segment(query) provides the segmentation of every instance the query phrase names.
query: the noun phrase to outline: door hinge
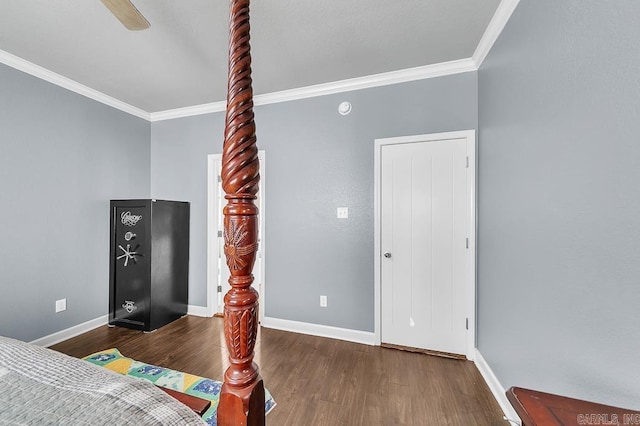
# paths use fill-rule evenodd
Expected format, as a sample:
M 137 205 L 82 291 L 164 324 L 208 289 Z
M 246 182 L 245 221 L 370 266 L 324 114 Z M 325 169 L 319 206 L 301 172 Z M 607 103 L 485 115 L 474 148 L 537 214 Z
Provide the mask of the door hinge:
M 470 164 L 470 161 L 468 155 L 466 158 L 466 168 L 469 168 Z
M 220 182 L 221 182 L 221 176 L 219 176 L 221 175 L 217 176 L 217 181 Z
M 466 248 L 469 249 L 469 239 L 467 236 L 466 241 Z
M 218 232 L 217 230 L 217 235 L 219 238 L 223 237 L 223 232 L 224 231 L 220 230 Z
M 217 292 L 220 293 L 222 292 L 222 286 L 220 285 L 218 286 L 217 287 Z
M 466 328 L 468 331 L 469 327 L 469 321 L 467 317 L 466 319 Z

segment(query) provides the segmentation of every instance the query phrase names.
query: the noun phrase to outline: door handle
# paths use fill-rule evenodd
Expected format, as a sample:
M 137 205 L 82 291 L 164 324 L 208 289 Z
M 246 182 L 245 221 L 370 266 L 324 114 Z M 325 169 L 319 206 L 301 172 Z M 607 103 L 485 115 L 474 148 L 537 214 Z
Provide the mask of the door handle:
M 390 252 L 385 252 L 384 255 L 385 258 L 391 258 L 392 256 Z

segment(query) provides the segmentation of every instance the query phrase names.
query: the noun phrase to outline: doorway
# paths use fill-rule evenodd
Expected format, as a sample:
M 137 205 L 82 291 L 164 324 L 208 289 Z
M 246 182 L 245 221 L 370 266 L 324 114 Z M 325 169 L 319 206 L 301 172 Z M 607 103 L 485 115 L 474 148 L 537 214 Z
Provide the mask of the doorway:
M 377 343 L 466 356 L 473 360 L 475 349 L 475 130 L 381 139 L 375 142 L 375 302 L 375 334 Z
M 223 218 L 222 209 L 226 205 L 225 194 L 222 187 L 220 172 L 222 164 L 222 154 L 209 154 L 208 159 L 208 209 L 207 222 L 208 226 L 207 275 L 207 316 L 222 315 L 224 311 L 224 296 L 230 288 L 228 281 L 230 274 L 224 254 Z M 265 309 L 264 288 L 265 266 L 264 257 L 265 235 L 264 231 L 265 217 L 264 209 L 265 185 L 265 151 L 261 150 L 258 154 L 260 166 L 260 179 L 259 190 L 255 202 L 259 210 L 258 248 L 253 270 L 254 281 L 252 285 L 259 295 L 259 321 L 262 322 Z

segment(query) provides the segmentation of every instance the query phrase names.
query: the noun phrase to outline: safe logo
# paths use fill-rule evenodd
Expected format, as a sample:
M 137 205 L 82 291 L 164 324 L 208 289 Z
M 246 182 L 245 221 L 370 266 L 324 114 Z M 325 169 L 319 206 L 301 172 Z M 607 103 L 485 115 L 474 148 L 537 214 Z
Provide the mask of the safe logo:
M 122 304 L 122 307 L 129 313 L 131 313 L 137 310 L 137 306 L 136 306 L 134 301 L 124 301 L 126 302 Z
M 123 225 L 130 226 L 134 226 L 142 219 L 142 215 L 132 215 L 130 211 L 126 211 L 121 214 L 121 221 Z

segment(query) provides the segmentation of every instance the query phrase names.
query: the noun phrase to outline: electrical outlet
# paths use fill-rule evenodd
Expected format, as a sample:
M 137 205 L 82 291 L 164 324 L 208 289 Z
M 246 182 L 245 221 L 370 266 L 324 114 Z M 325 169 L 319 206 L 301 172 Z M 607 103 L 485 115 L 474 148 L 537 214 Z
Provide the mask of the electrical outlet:
M 66 302 L 66 298 L 58 300 L 55 303 L 55 309 L 56 313 L 64 311 L 67 309 Z
M 328 296 L 322 295 L 320 297 L 320 307 L 326 307 L 328 306 L 327 297 Z
M 337 210 L 337 218 L 341 219 L 345 219 L 348 218 L 348 207 L 338 207 Z

